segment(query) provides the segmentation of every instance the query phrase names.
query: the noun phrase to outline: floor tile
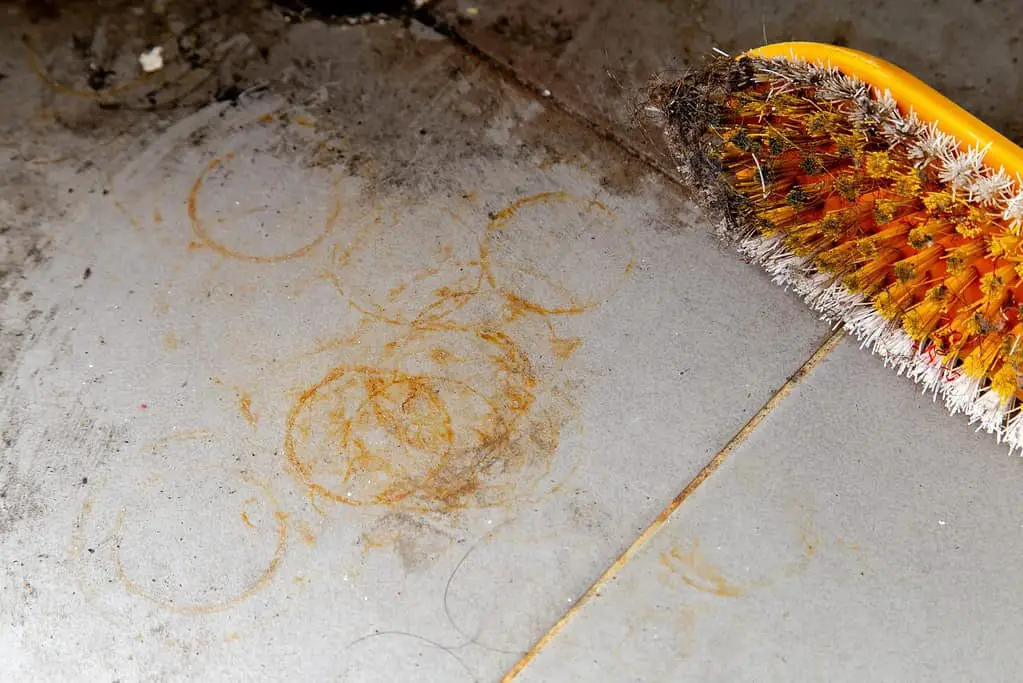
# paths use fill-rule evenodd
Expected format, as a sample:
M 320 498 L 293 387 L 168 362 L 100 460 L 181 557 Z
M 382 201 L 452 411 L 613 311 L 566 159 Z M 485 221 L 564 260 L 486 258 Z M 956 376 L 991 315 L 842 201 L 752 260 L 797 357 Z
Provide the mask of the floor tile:
M 1013 681 L 1023 659 L 1015 645 L 1021 636 L 1023 594 L 1015 573 L 1023 554 L 1023 518 L 1017 506 L 1021 461 L 953 417 L 851 343 L 844 343 L 783 401 L 715 473 L 680 508 L 655 537 L 539 655 L 517 680 L 660 681 Z
M 1015 106 L 1023 94 L 1023 83 L 1018 76 L 1021 38 L 1014 3 L 1004 0 L 967 3 L 950 0 L 875 0 L 860 3 L 675 0 L 645 0 L 638 2 L 563 0 L 516 0 L 512 3 L 483 0 L 442 0 L 430 10 L 457 34 L 514 71 L 537 88 L 550 90 L 553 98 L 672 168 L 674 163 L 664 157 L 660 138 L 646 127 L 638 106 L 648 80 L 661 74 L 670 79 L 717 48 L 735 54 L 765 43 L 804 40 L 843 45 L 862 50 L 900 65 L 1010 137 L 1023 141 L 1023 124 Z
M 3 253 L 0 420 L 5 445 L 0 484 L 1 672 L 9 680 L 495 680 L 775 390 L 828 333 L 798 301 L 718 244 L 679 188 L 421 24 L 330 28 L 259 13 L 210 13 L 198 24 L 183 24 L 181 2 L 132 11 L 112 2 L 6 27 L 1 97 L 10 104 L 2 206 L 15 248 Z M 166 45 L 166 72 L 139 76 L 136 57 L 150 41 Z

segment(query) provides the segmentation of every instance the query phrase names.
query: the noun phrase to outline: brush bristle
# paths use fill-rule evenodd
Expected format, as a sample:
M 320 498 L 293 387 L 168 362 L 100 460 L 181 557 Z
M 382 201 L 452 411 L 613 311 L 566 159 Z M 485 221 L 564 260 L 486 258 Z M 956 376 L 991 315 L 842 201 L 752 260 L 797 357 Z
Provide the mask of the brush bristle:
M 934 125 L 920 122 L 909 108 L 837 70 L 795 59 L 717 58 L 677 82 L 654 86 L 647 108 L 658 113 L 681 173 L 704 192 L 708 204 L 723 219 L 724 231 L 748 257 L 764 266 L 778 283 L 792 287 L 827 319 L 843 325 L 893 367 L 943 397 L 952 413 L 963 412 L 982 429 L 1023 450 L 1023 395 L 1020 378 L 1023 367 L 1023 319 L 1018 306 L 1023 297 L 1023 192 L 1003 171 L 984 166 L 984 149 L 965 148 Z

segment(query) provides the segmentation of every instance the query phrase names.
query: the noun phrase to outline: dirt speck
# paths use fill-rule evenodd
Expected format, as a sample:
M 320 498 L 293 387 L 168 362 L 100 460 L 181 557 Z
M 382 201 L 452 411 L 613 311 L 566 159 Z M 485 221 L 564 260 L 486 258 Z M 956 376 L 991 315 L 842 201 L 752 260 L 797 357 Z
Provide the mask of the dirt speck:
M 432 525 L 424 518 L 401 512 L 391 512 L 382 517 L 361 536 L 360 541 L 364 554 L 375 549 L 391 549 L 400 560 L 406 572 L 413 573 L 429 565 L 451 546 L 456 541 L 450 534 Z

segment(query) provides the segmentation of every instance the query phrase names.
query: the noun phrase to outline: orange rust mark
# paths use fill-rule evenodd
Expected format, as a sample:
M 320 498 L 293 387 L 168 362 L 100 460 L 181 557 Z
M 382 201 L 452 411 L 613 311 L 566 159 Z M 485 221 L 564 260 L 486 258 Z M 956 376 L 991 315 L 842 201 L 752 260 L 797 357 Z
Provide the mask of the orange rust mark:
M 135 232 L 141 232 L 142 230 L 138 220 L 123 204 L 120 200 L 115 199 L 113 203 L 116 208 L 127 218 L 132 228 Z
M 173 333 L 167 332 L 163 337 L 163 344 L 165 349 L 169 351 L 177 350 L 179 346 L 179 340 L 177 336 Z
M 311 546 L 315 545 L 316 537 L 312 528 L 308 523 L 301 519 L 296 525 L 298 531 L 302 540 L 306 545 Z
M 183 604 L 174 602 L 152 594 L 128 577 L 125 571 L 119 550 L 114 551 L 114 560 L 117 577 L 128 593 L 159 605 L 163 608 L 174 612 L 186 614 L 210 614 L 226 610 L 236 606 L 257 593 L 265 587 L 277 572 L 285 554 L 287 543 L 287 515 L 275 509 L 276 531 L 277 541 L 273 555 L 265 569 L 249 586 L 233 597 L 216 603 L 198 604 Z M 118 517 L 115 532 L 115 538 L 121 539 L 124 516 L 123 510 Z
M 250 528 L 255 528 L 250 519 L 246 511 L 243 510 L 240 514 L 241 519 L 246 526 Z
M 482 277 L 490 287 L 498 292 L 508 302 L 511 318 L 527 313 L 543 316 L 562 315 L 576 315 L 600 306 L 600 300 L 580 303 L 572 300 L 572 294 L 562 285 L 546 275 L 521 265 L 501 264 L 503 268 L 517 271 L 534 279 L 542 281 L 554 289 L 562 291 L 569 301 L 566 305 L 551 306 L 530 300 L 502 285 L 496 275 L 490 243 L 492 235 L 506 229 L 509 223 L 523 207 L 540 204 L 552 204 L 558 202 L 578 202 L 588 209 L 614 219 L 615 215 L 604 203 L 594 199 L 577 196 L 564 191 L 547 191 L 517 199 L 506 207 L 492 214 L 484 237 L 479 246 L 479 264 L 483 272 Z M 623 269 L 622 277 L 630 276 L 634 266 L 631 259 Z
M 582 339 L 578 337 L 564 338 L 553 337 L 551 340 L 552 350 L 555 356 L 563 360 L 567 359 L 574 354 L 574 353 L 582 343 Z
M 259 117 L 257 121 L 263 123 L 271 122 L 275 120 L 274 115 L 270 113 L 266 113 Z
M 493 215 L 488 226 L 488 230 L 498 230 L 504 228 L 508 220 L 515 215 L 520 208 L 534 204 L 577 199 L 571 194 L 564 191 L 546 191 L 524 197 L 516 200 L 506 207 Z M 589 205 L 600 209 L 609 216 L 614 216 L 613 212 L 604 204 L 594 199 L 582 199 Z
M 259 418 L 258 413 L 253 412 L 252 407 L 252 399 L 247 393 L 239 393 L 239 403 L 241 414 L 250 425 L 255 425 L 258 421 Z
M 485 382 L 457 379 L 442 369 L 460 358 L 449 350 L 426 347 L 429 357 L 439 362 L 441 374 L 414 373 L 383 366 L 354 365 L 336 367 L 315 385 L 301 392 L 287 417 L 284 450 L 291 472 L 306 485 L 311 497 L 352 505 L 394 505 L 408 509 L 443 512 L 505 501 L 517 488 L 506 479 L 531 468 L 547 470 L 559 442 L 560 419 L 539 419 L 529 413 L 535 406 L 537 381 L 529 360 L 512 339 L 499 330 L 480 329 L 465 336 L 483 349 L 471 359 L 486 362 Z M 407 338 L 386 345 L 385 357 L 401 358 Z
M 442 365 L 448 365 L 460 359 L 446 349 L 442 348 L 435 348 L 431 350 L 430 355 L 431 359 Z
M 371 534 L 367 532 L 362 532 L 359 543 L 362 547 L 362 555 L 365 556 L 372 550 L 383 548 L 392 545 L 396 545 L 398 541 L 397 535 L 393 535 L 389 537 L 379 534 Z
M 158 450 L 172 443 L 191 440 L 208 439 L 212 437 L 212 431 L 202 428 L 197 428 L 177 431 L 148 444 L 147 448 L 152 451 Z
M 317 126 L 317 122 L 313 119 L 309 117 L 300 115 L 292 118 L 291 121 L 297 125 L 307 127 L 314 128 Z
M 734 583 L 723 575 L 720 570 L 709 563 L 699 550 L 699 542 L 694 540 L 687 552 L 675 547 L 660 555 L 659 562 L 688 585 L 697 590 L 723 597 L 737 597 L 742 595 L 747 589 Z
M 578 305 L 556 308 L 547 308 L 533 302 L 526 300 L 511 292 L 505 291 L 501 293 L 509 305 L 511 317 L 516 317 L 524 313 L 530 313 L 543 316 L 550 315 L 576 315 L 584 312 L 589 308 L 586 306 Z
M 156 224 L 160 224 L 163 222 L 163 218 L 162 214 L 158 208 L 154 208 L 152 216 L 153 222 Z
M 207 175 L 211 172 L 234 158 L 233 152 L 212 159 L 203 168 L 194 182 L 187 196 L 187 211 L 194 238 L 189 244 L 189 249 L 206 247 L 226 257 L 248 262 L 269 264 L 291 260 L 307 255 L 328 237 L 335 229 L 341 210 L 340 198 L 337 194 L 337 181 L 333 182 L 334 197 L 330 203 L 328 214 L 322 231 L 314 239 L 297 249 L 285 253 L 268 256 L 260 256 L 239 251 L 219 242 L 210 235 L 203 226 L 198 205 L 198 196 Z

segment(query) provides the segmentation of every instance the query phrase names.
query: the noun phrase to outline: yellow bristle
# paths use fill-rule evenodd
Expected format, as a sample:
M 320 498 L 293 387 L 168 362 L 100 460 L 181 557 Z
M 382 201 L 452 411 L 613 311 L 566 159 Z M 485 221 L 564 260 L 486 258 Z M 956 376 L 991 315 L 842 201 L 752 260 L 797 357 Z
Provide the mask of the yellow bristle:
M 969 376 L 978 379 L 983 378 L 991 368 L 997 358 L 1001 340 L 998 335 L 989 335 L 984 337 L 976 347 L 963 359 L 963 371 Z
M 948 298 L 959 298 L 965 289 L 974 283 L 978 277 L 978 271 L 972 267 L 962 269 L 950 275 L 943 281 L 942 286 L 946 288 L 947 292 L 945 296 Z
M 951 192 L 941 191 L 939 192 L 929 192 L 924 195 L 923 200 L 923 204 L 926 210 L 935 218 L 946 218 L 951 215 L 954 204 Z
M 780 241 L 783 252 L 803 257 L 809 274 L 827 273 L 827 278 L 808 280 L 808 300 L 837 322 L 845 316 L 828 287 L 837 282 L 866 300 L 878 315 L 912 339 L 924 363 L 942 362 L 952 380 L 964 372 L 980 384 L 935 385 L 957 411 L 991 408 L 991 398 L 976 404 L 981 395 L 1023 402 L 1018 376 L 1023 369 L 1023 236 L 1023 222 L 1011 219 L 1019 211 L 1006 205 L 1016 200 L 1003 180 L 975 170 L 991 157 L 966 157 L 968 148 L 985 146 L 983 138 L 953 139 L 959 145 L 940 150 L 931 125 L 946 134 L 939 116 L 907 125 L 905 114 L 915 103 L 896 99 L 899 114 L 877 95 L 885 90 L 875 82 L 861 89 L 825 70 L 814 74 L 813 60 L 783 67 L 755 60 L 718 80 L 720 99 L 708 99 L 714 114 L 701 119 L 695 104 L 675 94 L 678 107 L 670 134 L 682 156 L 694 149 L 690 135 L 702 125 L 721 148 L 718 167 L 740 200 L 728 196 L 728 207 L 737 207 L 736 235 L 752 230 Z M 880 338 L 876 320 L 854 309 L 845 320 L 863 340 Z M 991 411 L 983 416 L 986 428 L 1003 424 L 1007 414 Z M 786 60 L 782 52 L 773 52 L 772 59 Z M 873 109 L 862 100 L 874 97 Z M 707 165 L 692 168 L 705 174 Z M 1017 439 L 1023 449 L 1022 428 Z
M 892 190 L 899 195 L 905 198 L 909 198 L 915 200 L 919 200 L 920 191 L 922 187 L 922 182 L 917 172 L 907 172 L 896 176 L 892 186 Z
M 901 256 L 900 252 L 894 249 L 882 251 L 877 257 L 847 276 L 843 280 L 844 284 L 851 289 L 873 293 L 884 285 L 885 278 L 891 267 Z
M 1023 238 L 1010 234 L 993 236 L 990 240 L 988 248 L 991 256 L 998 257 L 1013 257 L 1019 255 L 1020 246 L 1023 242 Z
M 985 254 L 986 250 L 986 246 L 980 240 L 975 240 L 962 245 L 948 252 L 946 258 L 946 266 L 950 273 L 956 273 L 971 265 L 976 260 Z
M 992 297 L 1001 295 L 1017 278 L 1014 269 L 1013 265 L 1005 265 L 993 271 L 984 274 L 980 280 L 980 288 L 985 297 Z
M 1003 363 L 1001 367 L 991 376 L 991 390 L 995 391 L 1003 400 L 1007 400 L 1015 396 L 1019 388 L 1019 373 L 1008 363 Z
M 919 252 L 914 255 L 901 260 L 894 264 L 894 273 L 899 280 L 905 282 L 913 279 L 921 275 L 936 264 L 941 256 L 944 252 L 944 248 L 939 245 L 935 245 Z
M 887 152 L 886 151 L 868 153 L 864 165 L 864 171 L 868 178 L 881 179 L 893 177 L 895 164 Z
M 977 207 L 972 207 L 956 220 L 955 224 L 955 228 L 958 233 L 964 237 L 973 238 L 983 233 L 985 229 L 990 225 L 990 220 L 986 213 L 981 209 Z
M 878 294 L 874 301 L 875 310 L 886 320 L 892 320 L 901 317 L 912 300 L 913 290 L 900 282 L 896 282 Z
M 922 249 L 931 245 L 936 241 L 952 233 L 953 229 L 951 225 L 943 221 L 930 219 L 914 228 L 909 233 L 908 240 L 911 246 L 918 249 Z
M 932 333 L 938 323 L 944 307 L 942 302 L 928 299 L 916 305 L 906 312 L 903 322 L 905 332 L 916 341 L 923 341 Z

